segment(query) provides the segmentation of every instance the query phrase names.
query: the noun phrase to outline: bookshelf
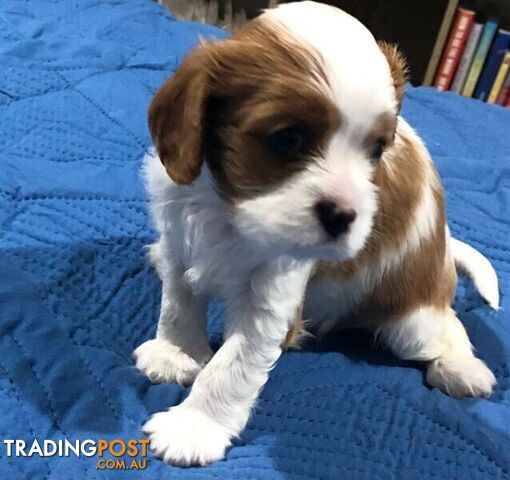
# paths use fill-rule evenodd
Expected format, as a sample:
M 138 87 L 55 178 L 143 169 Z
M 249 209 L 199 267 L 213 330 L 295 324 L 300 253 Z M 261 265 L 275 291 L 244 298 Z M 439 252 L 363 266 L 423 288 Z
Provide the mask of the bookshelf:
M 449 29 L 448 37 L 443 46 L 441 56 L 434 74 L 425 84 L 430 85 L 442 91 L 452 91 L 458 94 L 490 103 L 494 103 L 504 106 L 510 107 L 510 0 L 460 0 Z

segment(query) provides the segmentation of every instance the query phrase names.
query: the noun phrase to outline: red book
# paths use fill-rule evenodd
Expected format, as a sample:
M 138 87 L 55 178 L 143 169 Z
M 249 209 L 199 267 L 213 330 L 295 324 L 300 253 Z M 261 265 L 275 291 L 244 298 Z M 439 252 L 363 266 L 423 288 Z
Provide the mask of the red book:
M 462 54 L 465 45 L 474 22 L 475 12 L 461 8 L 458 8 L 449 36 L 448 41 L 444 50 L 434 81 L 433 86 L 442 91 L 448 90 L 451 84 Z
M 506 99 L 505 107 L 508 108 L 510 108 L 510 93 L 509 93 Z
M 506 100 L 509 98 L 510 94 L 510 70 L 507 74 L 503 84 L 499 93 L 496 100 L 496 103 L 500 105 L 505 105 Z

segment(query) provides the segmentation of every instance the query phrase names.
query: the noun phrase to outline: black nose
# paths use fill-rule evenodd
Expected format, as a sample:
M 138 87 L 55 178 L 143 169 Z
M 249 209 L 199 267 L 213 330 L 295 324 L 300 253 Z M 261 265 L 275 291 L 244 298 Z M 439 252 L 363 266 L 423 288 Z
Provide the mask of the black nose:
M 339 210 L 335 203 L 331 201 L 324 200 L 316 203 L 315 208 L 316 213 L 321 224 L 325 231 L 332 239 L 336 239 L 340 235 L 347 232 L 350 224 L 355 220 L 356 216 L 355 211 L 351 209 L 347 210 Z

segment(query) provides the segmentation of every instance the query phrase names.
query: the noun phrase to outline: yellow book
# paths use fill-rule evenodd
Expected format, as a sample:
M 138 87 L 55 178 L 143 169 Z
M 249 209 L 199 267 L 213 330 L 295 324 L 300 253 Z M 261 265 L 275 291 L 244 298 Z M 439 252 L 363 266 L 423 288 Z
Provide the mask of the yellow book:
M 499 69 L 494 81 L 492 88 L 491 88 L 487 102 L 490 103 L 495 103 L 505 80 L 508 72 L 510 68 L 510 51 L 505 54 L 505 55 Z

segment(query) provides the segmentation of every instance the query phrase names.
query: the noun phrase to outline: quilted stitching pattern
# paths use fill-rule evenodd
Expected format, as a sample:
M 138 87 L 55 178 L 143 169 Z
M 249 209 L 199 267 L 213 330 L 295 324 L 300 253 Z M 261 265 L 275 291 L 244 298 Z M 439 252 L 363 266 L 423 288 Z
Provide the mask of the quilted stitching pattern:
M 176 21 L 150 0 L 48 0 L 44 2 L 3 1 L 0 7 L 0 373 L 0 437 L 27 439 L 141 438 L 140 427 L 149 414 L 179 402 L 186 391 L 175 385 L 151 385 L 133 366 L 130 355 L 134 347 L 154 334 L 160 293 L 157 279 L 144 259 L 144 246 L 154 238 L 146 213 L 146 200 L 138 175 L 142 154 L 149 145 L 145 113 L 151 95 L 197 40 L 197 34 L 222 36 L 217 29 Z M 106 478 L 291 479 L 467 479 L 510 478 L 510 406 L 509 379 L 510 335 L 505 311 L 509 309 L 510 255 L 508 250 L 510 177 L 509 111 L 426 89 L 410 89 L 403 113 L 427 141 L 447 187 L 450 222 L 453 234 L 473 244 L 491 258 L 500 276 L 503 308 L 497 315 L 484 306 L 468 281 L 460 282 L 456 306 L 478 351 L 496 373 L 499 383 L 492 399 L 455 401 L 424 386 L 420 368 L 373 349 L 367 336 L 347 333 L 301 351 L 284 355 L 275 368 L 244 434 L 224 460 L 203 469 L 177 469 L 152 459 L 146 472 L 98 472 L 93 458 L 7 458 L 0 444 L 0 479 L 77 480 Z M 211 335 L 217 344 L 221 330 L 221 306 L 213 304 L 210 310 Z

